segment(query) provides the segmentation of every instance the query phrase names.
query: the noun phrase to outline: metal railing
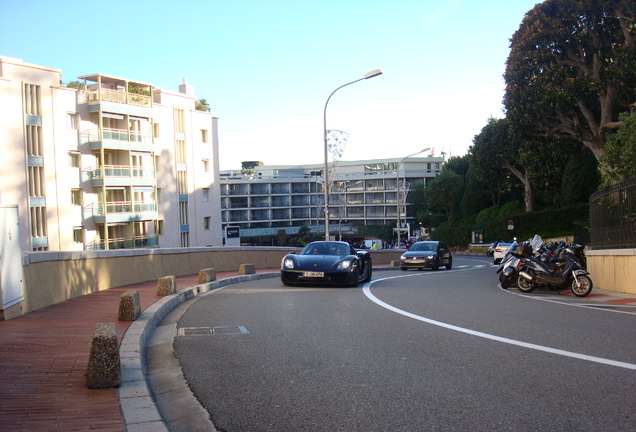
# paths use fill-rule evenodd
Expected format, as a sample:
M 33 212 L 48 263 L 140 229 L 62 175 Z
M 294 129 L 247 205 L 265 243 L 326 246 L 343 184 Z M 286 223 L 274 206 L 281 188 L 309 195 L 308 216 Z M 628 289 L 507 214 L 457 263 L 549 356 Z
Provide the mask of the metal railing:
M 132 142 L 136 143 L 153 144 L 153 138 L 151 134 L 142 132 L 122 129 L 104 128 L 102 130 L 102 136 L 100 139 L 99 129 L 92 128 L 81 131 L 80 134 L 81 143 L 95 142 L 108 140 L 113 141 Z
M 158 245 L 158 235 L 141 235 L 128 238 L 119 238 L 109 239 L 108 241 L 102 240 L 98 240 L 91 242 L 86 245 L 86 250 L 126 249 L 150 247 L 154 247 Z
M 84 213 L 85 217 L 98 216 L 104 216 L 108 214 L 121 214 L 132 213 L 155 212 L 157 211 L 157 205 L 153 202 L 139 202 L 123 201 L 121 202 L 108 202 L 105 204 L 91 204 L 84 207 Z
M 155 179 L 155 172 L 153 167 L 144 167 L 120 165 L 104 165 L 106 166 L 96 168 L 94 167 L 90 167 L 83 170 L 85 180 L 91 180 L 109 178 L 134 178 Z
M 132 105 L 145 106 L 151 107 L 151 96 L 143 95 L 122 91 L 102 88 L 98 90 L 88 90 L 88 99 L 89 103 L 99 101 L 99 100 L 126 104 Z
M 609 249 L 636 248 L 636 177 L 613 185 L 606 189 L 594 193 L 590 198 L 590 218 L 591 240 L 593 249 Z

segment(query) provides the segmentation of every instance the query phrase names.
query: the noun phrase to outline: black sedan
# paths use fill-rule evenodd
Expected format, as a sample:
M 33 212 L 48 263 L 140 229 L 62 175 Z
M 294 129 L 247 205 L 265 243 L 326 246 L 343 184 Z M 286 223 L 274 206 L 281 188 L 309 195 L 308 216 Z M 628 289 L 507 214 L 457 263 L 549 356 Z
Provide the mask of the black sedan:
M 363 250 L 356 250 L 346 242 L 330 241 L 316 241 L 308 244 L 300 254 L 290 253 L 283 258 L 281 265 L 281 280 L 284 285 L 315 284 L 344 285 L 355 286 L 370 281 L 372 274 L 372 262 L 370 252 Z
M 440 266 L 445 266 L 448 270 L 452 269 L 452 258 L 451 251 L 444 242 L 438 241 L 419 241 L 412 244 L 406 252 L 400 257 L 400 266 L 401 270 L 405 271 L 411 268 L 421 269 L 430 268 L 434 270 L 438 270 Z

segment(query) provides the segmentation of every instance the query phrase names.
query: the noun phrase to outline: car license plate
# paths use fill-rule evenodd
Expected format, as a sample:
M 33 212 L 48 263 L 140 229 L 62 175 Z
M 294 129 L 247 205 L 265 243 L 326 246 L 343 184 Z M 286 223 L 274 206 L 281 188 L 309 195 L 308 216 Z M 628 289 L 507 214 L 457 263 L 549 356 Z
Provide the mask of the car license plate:
M 306 271 L 308 272 L 304 272 L 303 275 L 305 277 L 324 277 L 324 272 L 320 272 Z

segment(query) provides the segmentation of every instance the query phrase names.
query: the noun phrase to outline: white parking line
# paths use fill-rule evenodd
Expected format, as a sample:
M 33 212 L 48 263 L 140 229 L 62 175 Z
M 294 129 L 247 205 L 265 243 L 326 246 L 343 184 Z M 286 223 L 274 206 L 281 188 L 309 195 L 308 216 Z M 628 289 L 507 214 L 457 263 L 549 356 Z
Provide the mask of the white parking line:
M 430 319 L 404 311 L 388 304 L 380 300 L 372 294 L 370 288 L 376 282 L 393 279 L 394 277 L 385 278 L 374 280 L 364 285 L 363 290 L 364 294 L 373 302 L 386 309 L 410 318 L 447 329 L 491 340 L 554 354 L 593 362 L 627 369 L 636 370 L 636 364 L 628 363 L 562 350 L 520 341 L 481 332 Z

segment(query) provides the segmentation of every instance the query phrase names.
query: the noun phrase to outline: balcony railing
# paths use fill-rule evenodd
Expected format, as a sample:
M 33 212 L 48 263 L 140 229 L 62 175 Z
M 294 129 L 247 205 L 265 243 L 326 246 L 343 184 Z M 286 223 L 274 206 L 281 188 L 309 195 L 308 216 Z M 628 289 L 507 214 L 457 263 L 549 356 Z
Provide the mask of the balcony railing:
M 107 202 L 104 204 L 92 204 L 84 207 L 84 212 L 86 217 L 95 216 L 104 216 L 108 214 L 123 214 L 130 213 L 153 212 L 157 211 L 156 203 L 152 202 L 138 202 L 124 201 L 122 202 Z
M 123 249 L 153 247 L 158 245 L 158 235 L 143 235 L 141 236 L 135 236 L 131 238 L 121 238 L 109 239 L 108 241 L 102 240 L 94 241 L 86 245 L 86 250 Z
M 88 102 L 104 101 L 134 105 L 151 107 L 151 97 L 149 96 L 125 92 L 125 91 L 116 90 L 101 88 L 103 89 L 91 90 L 88 91 Z
M 102 136 L 100 139 L 99 130 L 94 128 L 85 130 L 80 133 L 80 138 L 82 143 L 95 142 L 106 140 L 149 144 L 153 144 L 153 138 L 151 134 L 137 131 L 132 131 L 123 129 L 103 128 L 102 131 Z
M 106 166 L 96 168 L 94 167 L 90 167 L 83 170 L 85 180 L 92 180 L 110 178 L 116 178 L 155 179 L 155 173 L 154 168 L 136 167 L 117 165 L 104 165 Z

